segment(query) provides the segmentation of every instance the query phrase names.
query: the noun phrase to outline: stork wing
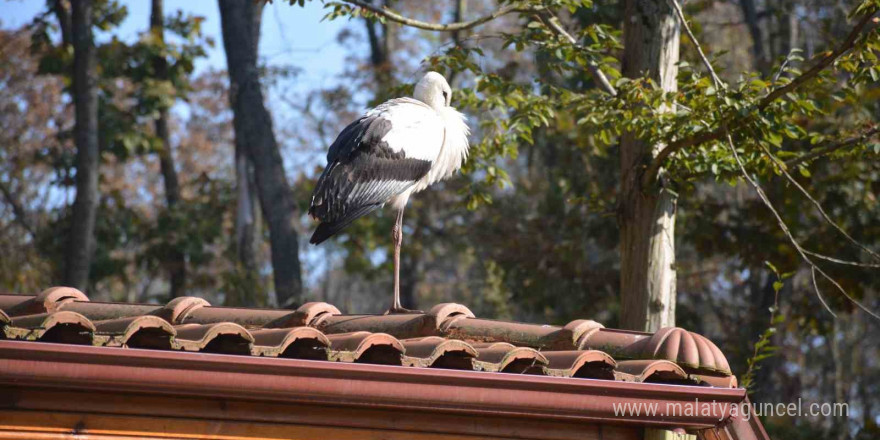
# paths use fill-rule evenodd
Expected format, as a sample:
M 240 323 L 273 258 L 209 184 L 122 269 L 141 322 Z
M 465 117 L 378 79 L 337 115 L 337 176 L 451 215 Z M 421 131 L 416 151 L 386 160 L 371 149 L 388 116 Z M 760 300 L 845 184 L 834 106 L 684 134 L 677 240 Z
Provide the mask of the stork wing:
M 382 206 L 392 197 L 405 191 L 427 174 L 436 159 L 443 144 L 444 131 L 442 119 L 433 109 L 417 100 L 403 98 L 389 101 L 368 112 L 343 130 L 331 146 L 327 156 L 328 164 L 318 181 L 311 200 L 309 214 L 322 222 L 310 240 L 314 244 L 320 243 L 345 227 L 354 220 Z

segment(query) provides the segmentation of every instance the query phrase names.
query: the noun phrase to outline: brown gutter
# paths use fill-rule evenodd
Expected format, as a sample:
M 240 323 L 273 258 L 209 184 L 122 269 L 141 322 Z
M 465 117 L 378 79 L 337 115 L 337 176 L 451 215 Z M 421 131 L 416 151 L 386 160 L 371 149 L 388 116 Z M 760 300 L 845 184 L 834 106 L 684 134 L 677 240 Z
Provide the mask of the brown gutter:
M 676 428 L 700 429 L 719 426 L 730 414 L 730 405 L 745 400 L 745 390 L 523 375 L 272 358 L 114 348 L 0 340 L 0 384 L 12 386 L 122 392 L 321 404 L 352 407 L 415 410 L 485 416 L 515 416 L 577 422 L 628 423 Z M 614 403 L 658 404 L 656 415 L 616 415 Z M 692 411 L 669 414 L 667 404 L 693 405 Z

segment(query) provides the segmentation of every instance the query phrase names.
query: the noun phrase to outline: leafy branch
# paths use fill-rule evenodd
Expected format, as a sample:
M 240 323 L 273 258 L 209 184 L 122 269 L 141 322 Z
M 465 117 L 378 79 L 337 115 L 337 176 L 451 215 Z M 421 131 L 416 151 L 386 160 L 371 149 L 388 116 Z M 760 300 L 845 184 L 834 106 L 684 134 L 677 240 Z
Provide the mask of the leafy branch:
M 515 2 L 502 7 L 491 13 L 473 20 L 449 23 L 435 23 L 427 22 L 406 17 L 391 9 L 386 7 L 380 7 L 364 1 L 358 0 L 341 0 L 341 2 L 357 7 L 383 18 L 403 25 L 424 30 L 446 32 L 455 32 L 470 29 L 512 13 L 531 13 L 539 11 L 544 8 L 540 6 L 533 6 L 520 2 Z
M 753 186 L 762 202 L 773 213 L 780 227 L 803 260 L 810 266 L 813 285 L 818 298 L 832 316 L 836 315 L 823 298 L 816 279 L 817 272 L 830 282 L 851 302 L 876 319 L 880 320 L 880 316 L 872 311 L 847 293 L 840 284 L 820 268 L 808 255 L 819 255 L 812 252 L 806 251 L 793 235 L 787 225 L 773 205 L 761 186 L 748 172 L 736 149 L 728 125 L 722 124 L 720 128 L 726 138 L 728 147 L 734 158 L 744 178 Z M 880 259 L 879 255 L 854 239 L 829 216 L 818 201 L 814 198 L 788 173 L 784 163 L 771 154 L 764 146 L 759 144 L 762 151 L 777 167 L 790 182 L 816 206 L 825 221 L 830 224 L 849 241 L 874 258 Z M 855 11 L 861 11 L 865 14 L 860 22 L 862 28 L 876 12 L 878 8 L 867 1 Z M 703 54 L 701 59 L 711 74 L 717 88 L 721 88 L 723 84 L 716 74 L 711 64 Z M 838 53 L 838 57 L 847 51 L 852 47 L 858 33 L 854 30 L 847 39 L 848 48 L 844 49 L 840 47 L 831 54 Z M 803 78 L 808 72 L 814 72 L 813 76 L 817 75 L 824 67 L 819 67 L 821 63 L 797 78 Z M 772 99 L 767 100 L 775 93 L 772 92 L 760 102 L 770 104 Z M 682 24 L 687 30 L 688 35 L 694 35 L 690 32 L 687 22 L 683 21 Z M 677 0 L 668 0 L 675 5 L 677 10 L 681 11 L 677 4 Z M 822 61 L 829 60 L 826 66 L 834 60 L 830 55 Z M 691 38 L 694 45 L 699 47 L 698 40 Z M 788 87 L 795 83 L 796 79 L 784 87 Z M 850 262 L 846 262 L 850 264 L 861 264 Z M 800 83 L 807 81 L 803 79 Z
M 791 273 L 784 274 L 780 274 L 774 265 L 769 262 L 764 262 L 773 272 L 777 278 L 773 283 L 772 287 L 774 291 L 774 304 L 769 308 L 770 314 L 769 327 L 763 331 L 754 345 L 753 354 L 747 360 L 747 371 L 742 377 L 740 385 L 748 391 L 753 391 L 757 371 L 761 368 L 760 362 L 775 355 L 779 347 L 771 345 L 772 337 L 777 333 L 777 326 L 784 322 L 784 315 L 778 314 L 778 299 L 779 293 L 784 285 L 783 280 L 791 276 Z
M 743 117 L 738 117 L 728 124 L 723 124 L 713 130 L 703 132 L 697 135 L 676 140 L 671 142 L 654 157 L 642 177 L 642 185 L 645 189 L 650 188 L 657 177 L 660 169 L 670 156 L 679 151 L 713 141 L 722 140 L 730 130 L 734 130 L 743 126 L 777 99 L 795 90 L 815 77 L 854 47 L 858 39 L 877 11 L 874 6 L 863 11 L 859 20 L 842 43 L 830 53 L 826 53 L 822 59 L 811 68 L 784 85 L 777 87 L 757 102 L 752 111 Z M 707 65 L 710 72 L 714 72 L 704 55 L 701 60 Z M 683 26 L 688 29 L 687 23 L 683 21 Z M 713 80 L 718 79 L 717 75 L 713 74 Z M 695 45 L 699 44 L 694 38 L 693 41 Z M 688 30 L 689 35 L 693 34 Z
M 595 62 L 588 60 L 586 64 L 588 71 L 594 80 L 598 84 L 601 89 L 612 96 L 617 96 L 617 91 L 600 68 Z M 543 19 L 539 13 L 534 16 L 554 32 L 565 39 L 573 46 L 579 47 L 578 41 L 560 25 L 558 18 L 549 13 L 549 18 Z
M 833 153 L 839 150 L 859 145 L 865 142 L 875 135 L 880 133 L 880 126 L 876 126 L 859 135 L 839 142 L 831 143 L 827 145 L 813 149 L 807 153 L 795 158 L 788 160 L 784 162 L 785 167 L 792 168 L 804 163 Z

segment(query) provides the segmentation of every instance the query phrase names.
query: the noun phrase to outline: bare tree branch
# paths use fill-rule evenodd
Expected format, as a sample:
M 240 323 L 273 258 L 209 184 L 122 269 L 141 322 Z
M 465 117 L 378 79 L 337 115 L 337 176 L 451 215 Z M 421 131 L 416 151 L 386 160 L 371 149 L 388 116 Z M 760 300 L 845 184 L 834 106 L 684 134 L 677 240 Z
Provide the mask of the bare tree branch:
M 693 43 L 703 63 L 707 68 L 716 87 L 717 88 L 723 87 L 727 87 L 717 75 L 703 51 L 698 41 L 687 22 L 683 12 L 677 0 L 667 0 L 667 3 L 674 9 L 686 32 L 686 33 Z
M 793 91 L 816 76 L 854 46 L 857 39 L 864 29 L 870 22 L 876 11 L 871 11 L 862 16 L 844 41 L 834 50 L 821 59 L 817 64 L 788 83 L 773 90 L 755 105 L 755 110 L 760 111 L 764 109 L 774 101 L 788 93 Z M 728 125 L 723 125 L 711 131 L 704 132 L 690 137 L 679 139 L 669 143 L 666 147 L 658 153 L 649 165 L 642 178 L 642 184 L 644 188 L 648 188 L 656 178 L 660 169 L 669 156 L 683 149 L 693 147 L 708 142 L 722 139 L 729 130 L 735 129 L 746 123 L 747 119 L 741 118 Z
M 806 151 L 803 155 L 784 161 L 785 166 L 789 169 L 824 156 L 829 155 L 836 151 L 855 146 L 866 141 L 876 134 L 880 134 L 880 126 L 871 129 L 857 136 L 842 141 L 830 142 L 810 150 Z M 700 177 L 705 173 L 699 172 L 689 172 L 676 175 L 685 180 Z
M 784 162 L 785 166 L 789 168 L 797 166 L 801 164 L 832 153 L 836 151 L 863 143 L 876 134 L 880 133 L 880 127 L 875 127 L 858 136 L 817 148 L 813 149 L 801 156 L 788 160 Z
M 825 309 L 829 311 L 834 318 L 837 318 L 837 316 L 832 310 L 823 297 L 817 283 L 816 274 L 816 269 L 814 265 L 811 269 L 811 274 L 812 282 L 818 298 Z
M 830 224 L 834 228 L 849 241 L 856 246 L 876 259 L 880 261 L 880 255 L 865 246 L 853 238 L 829 216 L 820 203 L 798 182 L 790 174 L 782 161 L 777 158 L 764 146 L 759 144 L 759 147 L 763 152 L 771 161 L 795 187 L 816 207 L 826 222 Z
M 19 224 L 23 228 L 33 237 L 35 237 L 36 233 L 35 229 L 28 219 L 27 213 L 21 203 L 9 189 L 4 182 L 0 181 L 0 193 L 2 193 L 4 198 L 12 209 L 15 219 Z
M 803 260 L 809 265 L 814 273 L 814 286 L 820 300 L 825 307 L 832 315 L 836 317 L 836 315 L 825 302 L 822 298 L 821 294 L 815 281 L 815 272 L 817 272 L 830 282 L 851 302 L 876 319 L 880 320 L 880 316 L 875 313 L 849 295 L 838 282 L 831 277 L 815 264 L 791 232 L 787 225 L 773 205 L 762 188 L 748 173 L 743 162 L 736 151 L 731 135 L 726 133 L 727 142 L 730 150 L 738 165 L 743 176 L 753 187 L 764 204 L 773 214 L 776 219 L 778 224 Z
M 865 246 L 851 236 L 829 216 L 820 203 L 798 182 L 788 172 L 788 164 L 776 158 L 765 146 L 758 144 L 763 152 L 787 179 L 791 183 L 815 206 L 823 218 L 827 222 L 849 241 L 856 246 L 876 259 L 880 261 L 880 255 Z M 722 80 L 718 77 L 713 67 L 703 52 L 699 42 L 694 36 L 685 20 L 681 9 L 676 0 L 667 0 L 676 11 L 686 31 L 697 50 L 705 66 L 709 72 L 716 88 L 726 87 Z M 861 142 L 868 138 L 880 130 L 876 127 L 862 135 L 839 144 L 829 146 L 791 161 L 795 165 L 805 160 L 810 160 L 807 156 L 816 157 L 844 147 Z M 847 262 L 847 264 L 869 267 L 855 262 Z
M 864 267 L 874 267 L 866 264 L 840 260 L 805 250 L 795 238 L 788 227 L 759 184 L 748 173 L 736 150 L 728 126 L 724 123 L 720 128 L 727 141 L 728 146 L 744 178 L 753 186 L 762 202 L 774 215 L 780 227 L 800 255 L 802 259 L 810 265 L 813 284 L 818 298 L 824 307 L 836 318 L 836 315 L 823 298 L 816 279 L 817 272 L 829 281 L 849 300 L 870 315 L 879 320 L 879 316 L 850 296 L 840 284 L 821 269 L 807 256 L 810 255 L 836 262 Z M 806 75 L 811 73 L 815 76 L 835 59 L 851 48 L 862 27 L 869 21 L 874 12 L 865 15 L 859 25 L 852 31 L 844 44 L 814 67 L 785 86 L 779 88 L 769 94 L 759 102 L 758 108 L 762 109 L 778 97 L 783 95 L 809 79 Z M 770 153 L 764 146 L 759 146 L 763 151 L 780 170 L 790 182 L 794 184 L 817 208 L 825 220 L 843 235 L 852 243 L 875 258 L 880 259 L 879 255 L 852 238 L 848 233 L 828 216 L 821 204 L 806 191 L 788 172 L 785 164 Z M 696 47 L 702 61 L 708 70 L 716 87 L 720 88 L 725 85 L 720 79 L 685 21 L 682 11 L 676 0 L 667 0 L 676 11 L 691 40 Z M 787 91 L 778 92 L 789 87 Z
M 880 268 L 880 264 L 874 264 L 855 262 L 836 258 L 810 251 L 805 249 L 804 252 L 807 254 L 823 260 L 843 265 L 847 265 L 860 267 L 865 268 Z
M 872 11 L 863 15 L 844 41 L 833 51 L 829 53 L 814 66 L 785 85 L 776 89 L 763 98 L 758 105 L 758 109 L 763 109 L 778 98 L 794 90 L 804 83 L 813 78 L 852 48 L 865 27 L 871 22 L 872 18 L 876 11 Z
M 447 32 L 457 32 L 475 27 L 511 13 L 520 12 L 524 13 L 528 12 L 535 13 L 539 21 L 543 22 L 553 31 L 567 40 L 571 45 L 579 46 L 577 40 L 563 28 L 556 17 L 552 15 L 545 20 L 536 14 L 546 9 L 538 6 L 526 6 L 516 3 L 503 7 L 490 14 L 473 20 L 442 24 L 426 22 L 406 17 L 384 6 L 380 7 L 361 0 L 341 0 L 347 3 L 359 7 L 390 20 L 403 25 L 425 30 Z M 617 92 L 598 65 L 590 60 L 587 65 L 589 73 L 603 91 L 616 97 Z
M 530 6 L 524 6 L 518 3 L 514 3 L 503 7 L 485 16 L 469 21 L 449 23 L 434 23 L 417 20 L 406 17 L 386 7 L 381 7 L 359 0 L 341 0 L 344 2 L 356 6 L 400 24 L 420 29 L 432 31 L 453 32 L 470 29 L 505 15 L 518 12 L 533 12 L 541 10 L 542 8 Z

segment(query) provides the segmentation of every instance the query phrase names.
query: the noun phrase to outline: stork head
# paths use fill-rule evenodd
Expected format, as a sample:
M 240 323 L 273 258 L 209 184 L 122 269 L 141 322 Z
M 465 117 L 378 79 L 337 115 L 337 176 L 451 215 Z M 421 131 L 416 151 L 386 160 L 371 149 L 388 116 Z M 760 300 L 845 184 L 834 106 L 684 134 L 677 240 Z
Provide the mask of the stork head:
M 419 100 L 438 110 L 442 108 L 450 105 L 451 93 L 451 89 L 445 78 L 437 72 L 429 72 L 416 84 L 414 92 L 414 98 Z

